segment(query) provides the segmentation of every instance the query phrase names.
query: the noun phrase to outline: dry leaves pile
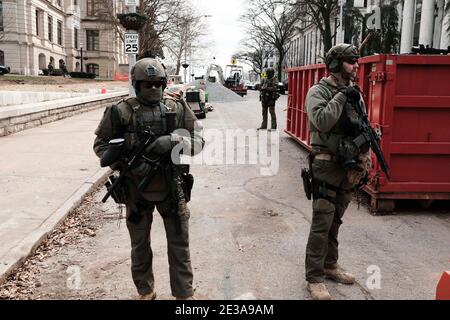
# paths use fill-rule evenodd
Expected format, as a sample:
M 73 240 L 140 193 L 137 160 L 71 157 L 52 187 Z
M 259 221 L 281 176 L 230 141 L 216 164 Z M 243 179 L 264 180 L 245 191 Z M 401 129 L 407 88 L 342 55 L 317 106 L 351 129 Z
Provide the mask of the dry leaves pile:
M 9 276 L 5 282 L 0 285 L 0 299 L 30 299 L 35 289 L 42 285 L 38 280 L 39 270 L 46 267 L 43 261 L 47 258 L 52 256 L 60 250 L 65 245 L 78 243 L 81 239 L 87 236 L 91 237 L 95 237 L 96 231 L 100 226 L 101 216 L 101 211 L 97 206 L 93 205 L 95 202 L 93 196 L 89 196 L 84 199 L 81 205 L 71 212 L 58 228 L 55 229 L 40 245 L 36 250 L 24 263 L 16 272 Z

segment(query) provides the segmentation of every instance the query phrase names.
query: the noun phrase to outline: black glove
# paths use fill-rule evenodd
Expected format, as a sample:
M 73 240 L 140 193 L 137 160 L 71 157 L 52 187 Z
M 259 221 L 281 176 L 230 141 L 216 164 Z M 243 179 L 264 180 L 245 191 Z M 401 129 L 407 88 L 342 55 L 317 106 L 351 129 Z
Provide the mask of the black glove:
M 172 149 L 175 143 L 171 140 L 171 135 L 165 135 L 158 138 L 151 144 L 147 147 L 146 152 L 147 154 L 152 153 L 157 154 L 155 155 L 160 155 L 164 154 Z
M 359 101 L 360 99 L 360 92 L 357 87 L 353 86 L 350 86 L 346 88 L 345 95 L 347 96 L 348 100 L 353 101 Z

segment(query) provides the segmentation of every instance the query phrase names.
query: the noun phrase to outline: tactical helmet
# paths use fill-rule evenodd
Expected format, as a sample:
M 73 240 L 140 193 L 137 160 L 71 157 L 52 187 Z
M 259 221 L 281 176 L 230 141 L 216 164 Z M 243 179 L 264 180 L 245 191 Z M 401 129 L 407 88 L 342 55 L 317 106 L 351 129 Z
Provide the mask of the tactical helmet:
M 156 59 L 152 58 L 144 58 L 136 62 L 131 71 L 132 84 L 136 91 L 138 86 L 139 81 L 147 81 L 162 82 L 163 90 L 164 90 L 167 84 L 167 75 L 164 67 L 161 62 Z
M 266 70 L 267 78 L 269 78 L 269 79 L 273 77 L 275 74 L 275 70 L 271 67 Z
M 358 49 L 354 45 L 348 44 L 339 44 L 334 46 L 327 52 L 325 60 L 326 65 L 328 70 L 333 73 L 337 73 L 341 71 L 341 67 L 343 62 L 347 59 L 357 59 L 360 57 Z

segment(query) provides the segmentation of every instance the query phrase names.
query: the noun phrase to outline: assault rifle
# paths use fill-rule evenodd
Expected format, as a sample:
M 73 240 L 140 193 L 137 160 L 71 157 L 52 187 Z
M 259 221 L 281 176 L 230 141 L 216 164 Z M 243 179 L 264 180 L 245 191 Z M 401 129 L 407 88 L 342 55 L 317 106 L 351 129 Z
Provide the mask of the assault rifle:
M 379 145 L 380 137 L 371 126 L 368 116 L 364 109 L 362 108 L 359 91 L 354 90 L 349 98 L 350 102 L 355 110 L 358 116 L 359 120 L 357 124 L 359 128 L 360 135 L 355 138 L 353 142 L 359 149 L 363 144 L 369 143 L 371 148 L 375 154 L 380 165 L 382 170 L 383 170 L 389 179 L 391 177 L 389 168 Z

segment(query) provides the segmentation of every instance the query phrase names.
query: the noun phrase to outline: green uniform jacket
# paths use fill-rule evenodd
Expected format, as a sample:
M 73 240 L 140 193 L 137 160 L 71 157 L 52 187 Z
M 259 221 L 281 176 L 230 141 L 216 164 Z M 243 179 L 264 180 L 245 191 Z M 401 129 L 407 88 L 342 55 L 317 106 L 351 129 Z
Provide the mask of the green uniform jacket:
M 274 102 L 279 98 L 278 89 L 278 79 L 275 77 L 273 77 L 269 79 L 263 79 L 261 85 L 260 89 L 261 93 L 261 101 L 266 102 Z
M 310 141 L 311 145 L 323 148 L 334 154 L 336 154 L 340 139 L 349 135 L 349 131 L 346 126 L 350 118 L 357 117 L 353 108 L 347 101 L 346 95 L 338 91 L 338 86 L 331 76 L 330 77 L 321 79 L 319 83 L 310 88 L 305 101 L 309 124 L 310 134 Z
M 110 140 L 119 137 L 117 132 L 121 132 L 118 126 L 136 126 L 136 118 L 139 117 L 141 111 L 151 110 L 159 112 L 159 107 L 149 107 L 141 105 L 137 99 L 133 97 L 122 100 L 117 106 L 118 114 L 114 121 L 112 114 L 112 106 L 106 108 L 102 119 L 98 127 L 95 132 L 97 136 L 94 142 L 94 153 L 100 158 L 107 149 Z M 168 111 L 176 112 L 176 127 L 186 129 L 190 134 L 191 138 L 192 156 L 198 153 L 203 149 L 204 142 L 201 136 L 202 129 L 200 124 L 194 114 L 187 105 L 180 100 L 165 94 L 163 107 Z M 137 176 L 130 173 L 126 178 L 127 195 L 129 199 L 142 199 L 155 202 L 164 200 L 167 196 L 169 192 L 169 185 L 164 174 L 160 171 L 152 181 L 144 192 L 139 192 L 137 188 L 143 177 Z M 138 141 L 137 135 L 133 133 L 125 132 L 122 137 L 125 138 L 125 146 L 127 150 L 132 150 L 135 145 Z M 120 124 L 117 124 L 118 117 Z

